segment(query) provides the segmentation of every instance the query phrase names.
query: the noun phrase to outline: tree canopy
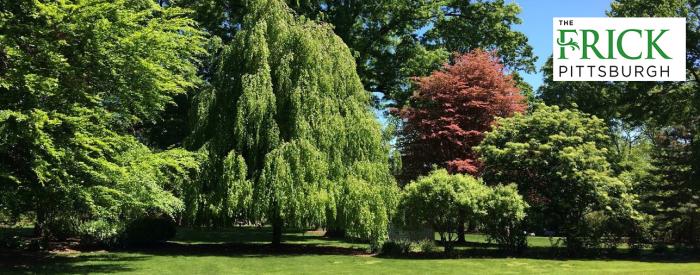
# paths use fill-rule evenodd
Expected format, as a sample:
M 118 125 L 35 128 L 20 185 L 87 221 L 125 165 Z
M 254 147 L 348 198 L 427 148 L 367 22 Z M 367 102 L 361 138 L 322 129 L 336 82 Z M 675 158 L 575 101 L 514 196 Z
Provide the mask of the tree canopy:
M 416 83 L 417 87 L 408 105 L 398 113 L 402 120 L 397 144 L 402 153 L 404 169 L 404 177 L 411 179 L 428 172 L 435 165 L 446 168 L 453 173 L 466 173 L 475 174 L 479 172 L 478 157 L 472 148 L 480 143 L 486 131 L 490 130 L 497 117 L 508 117 L 525 110 L 526 106 L 525 99 L 520 93 L 511 77 L 505 74 L 502 66 L 493 54 L 480 50 L 476 50 L 470 53 L 457 57 L 454 64 L 445 64 L 441 70 L 433 72 L 430 76 L 417 78 Z
M 383 98 L 401 107 L 410 95 L 410 77 L 427 75 L 446 61 L 452 52 L 465 53 L 478 48 L 497 51 L 506 66 L 513 71 L 534 72 L 536 59 L 525 35 L 512 27 L 523 22 L 518 16 L 521 10 L 518 4 L 504 1 L 418 0 L 340 1 L 296 0 L 285 2 L 299 15 L 331 24 L 335 33 L 347 44 L 356 60 L 358 73 L 366 90 L 383 94 Z M 227 41 L 233 38 L 244 20 L 246 1 L 195 0 L 187 1 L 170 0 L 161 2 L 192 8 L 195 12 L 194 17 L 209 31 Z
M 544 228 L 555 231 L 566 237 L 567 245 L 573 249 L 580 247 L 588 236 L 585 231 L 586 225 L 584 218 L 591 211 L 607 211 L 608 215 L 634 218 L 636 213 L 633 208 L 634 197 L 628 192 L 629 186 L 613 176 L 606 155 L 608 139 L 604 122 L 598 118 L 590 117 L 579 112 L 540 105 L 536 105 L 529 115 L 517 114 L 510 118 L 504 118 L 497 121 L 498 127 L 488 133 L 477 150 L 481 154 L 484 165 L 484 180 L 489 184 L 503 184 L 516 183 L 519 191 L 523 195 L 530 206 L 529 221 L 534 228 Z
M 520 7 L 511 0 L 371 0 L 0 0 L 0 225 L 34 222 L 36 237 L 24 240 L 33 247 L 75 237 L 90 244 L 144 244 L 167 240 L 175 234 L 176 226 L 225 227 L 236 225 L 271 226 L 273 244 L 281 243 L 284 230 L 326 229 L 327 236 L 369 240 L 375 249 L 387 235 L 389 225 L 429 225 L 439 232 L 448 251 L 457 237 L 463 241 L 466 223 L 506 249 L 517 250 L 526 245 L 524 230 L 563 236 L 571 252 L 583 247 L 614 247 L 626 239 L 631 249 L 648 244 L 700 247 L 700 59 L 700 0 L 611 0 L 609 17 L 686 17 L 687 82 L 554 82 L 551 58 L 543 67 L 545 79 L 536 96 L 518 73 L 534 71 L 535 57 L 525 35 L 518 30 Z M 377 112 L 389 112 L 389 123 L 378 123 Z M 395 177 L 407 184 L 401 194 Z
M 190 148 L 199 150 L 208 155 L 205 176 L 198 187 L 203 193 L 212 192 L 228 195 L 193 202 L 199 211 L 192 216 L 193 222 L 206 224 L 232 218 L 231 213 L 219 209 L 236 208 L 242 220 L 272 223 L 274 231 L 273 241 L 278 244 L 282 227 L 298 228 L 313 226 L 344 229 L 349 235 L 378 240 L 386 236 L 386 226 L 396 199 L 396 187 L 389 172 L 388 145 L 370 108 L 370 96 L 364 89 L 355 69 L 355 63 L 349 49 L 328 25 L 319 24 L 303 17 L 295 17 L 283 2 L 276 0 L 247 1 L 242 7 L 243 18 L 230 44 L 224 48 L 209 90 L 202 91 L 196 98 L 194 131 L 188 142 Z M 237 192 L 242 184 L 252 187 L 252 192 Z M 225 215 L 212 215 L 212 209 Z
M 44 236 L 52 233 L 49 229 L 71 230 L 86 235 L 107 238 L 115 236 L 129 220 L 145 215 L 162 214 L 173 215 L 183 209 L 183 202 L 177 197 L 183 184 L 196 174 L 199 163 L 198 156 L 180 149 L 155 152 L 143 145 L 133 134 L 143 122 L 157 119 L 160 111 L 172 102 L 172 97 L 198 85 L 201 81 L 197 74 L 199 59 L 204 56 L 205 38 L 193 20 L 186 18 L 186 12 L 178 8 L 163 8 L 148 0 L 92 1 L 0 1 L 0 200 L 0 210 L 15 218 L 22 214 L 35 216 L 37 228 Z

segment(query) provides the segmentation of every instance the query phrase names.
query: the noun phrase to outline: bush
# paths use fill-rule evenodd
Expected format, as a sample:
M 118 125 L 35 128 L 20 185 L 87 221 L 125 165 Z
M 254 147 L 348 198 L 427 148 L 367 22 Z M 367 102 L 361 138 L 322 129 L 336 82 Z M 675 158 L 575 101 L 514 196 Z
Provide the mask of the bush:
M 82 246 L 92 247 L 97 246 L 104 246 L 109 247 L 117 245 L 119 241 L 119 234 L 124 231 L 124 227 L 123 223 L 100 220 L 94 220 L 80 225 L 80 242 Z
M 50 236 L 55 239 L 61 241 L 68 239 L 66 238 L 75 237 L 80 235 L 80 231 L 79 222 L 75 217 L 70 217 L 66 215 L 58 215 L 60 216 L 46 222 L 46 227 L 50 233 Z
M 518 114 L 513 117 L 498 120 L 497 125 L 492 131 L 488 132 L 476 150 L 481 155 L 484 168 L 483 179 L 490 184 L 503 184 L 516 183 L 519 191 L 530 205 L 528 209 L 530 222 L 545 228 L 554 229 L 566 239 L 567 250 L 572 253 L 579 252 L 585 245 L 588 231 L 584 217 L 591 212 L 604 210 L 617 216 L 635 217 L 639 214 L 634 208 L 635 196 L 630 193 L 630 186 L 616 177 L 608 159 L 609 153 L 607 149 L 610 144 L 610 138 L 604 121 L 580 112 L 537 104 L 526 116 Z
M 176 224 L 170 217 L 147 217 L 135 220 L 128 225 L 123 235 L 122 241 L 124 245 L 137 246 L 146 245 L 150 245 L 166 241 L 171 239 L 175 236 L 176 230 Z
M 18 225 L 10 226 L 4 226 L 0 223 L 0 251 L 4 249 L 18 249 L 26 247 L 25 239 L 34 235 L 34 231 L 33 228 L 27 228 L 21 227 L 22 225 L 16 226 Z
M 390 241 L 384 242 L 381 248 L 380 254 L 384 255 L 397 256 L 407 254 L 411 251 L 412 246 L 412 242 L 403 240 L 396 241 Z
M 18 236 L 4 236 L 0 235 L 0 249 L 17 249 L 21 247 L 22 245 L 22 241 L 20 237 Z
M 510 251 L 520 251 L 527 247 L 527 236 L 523 229 L 522 222 L 526 215 L 525 211 L 528 205 L 519 194 L 515 185 L 507 185 L 509 186 L 498 185 L 493 188 L 491 192 L 487 195 L 483 204 L 486 213 L 482 221 L 484 228 L 489 240 L 494 242 L 503 248 Z
M 630 227 L 628 231 L 628 236 L 627 243 L 631 250 L 636 249 L 640 251 L 645 248 L 650 247 L 650 245 L 653 241 L 652 230 L 653 222 L 653 216 L 649 215 L 643 215 L 642 218 L 634 222 Z
M 655 243 L 653 246 L 652 250 L 654 253 L 661 254 L 667 253 L 669 250 L 669 246 L 663 243 Z
M 586 230 L 584 235 L 586 236 L 583 243 L 585 248 L 602 248 L 611 250 L 615 250 L 623 241 L 623 235 L 625 235 L 633 225 L 626 221 L 620 220 L 603 211 L 595 211 L 586 214 L 584 218 L 585 224 L 582 228 Z
M 439 234 L 446 253 L 450 253 L 453 248 L 457 231 L 459 224 L 465 221 L 478 220 L 483 213 L 482 204 L 483 197 L 489 193 L 489 189 L 479 180 L 469 175 L 456 174 L 451 175 L 444 169 L 440 169 L 407 185 L 403 193 L 399 206 L 400 219 L 407 225 L 412 226 L 428 225 Z
M 418 244 L 418 246 L 421 252 L 426 253 L 432 253 L 437 251 L 437 245 L 436 245 L 434 240 L 425 239 L 425 240 L 420 241 Z

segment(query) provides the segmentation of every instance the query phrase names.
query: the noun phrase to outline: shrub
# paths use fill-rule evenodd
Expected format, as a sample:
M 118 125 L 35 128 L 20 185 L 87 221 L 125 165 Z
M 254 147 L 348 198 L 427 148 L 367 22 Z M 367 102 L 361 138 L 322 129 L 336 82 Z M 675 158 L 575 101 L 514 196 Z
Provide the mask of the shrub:
M 540 105 L 536 105 L 528 115 L 517 114 L 513 117 L 498 120 L 497 127 L 487 134 L 476 151 L 481 154 L 484 168 L 483 179 L 490 184 L 503 184 L 516 183 L 519 191 L 529 204 L 528 215 L 529 222 L 558 232 L 565 238 L 569 252 L 577 253 L 585 244 L 587 233 L 584 217 L 589 213 L 595 211 L 607 211 L 609 215 L 633 217 L 638 215 L 633 206 L 636 197 L 629 192 L 630 186 L 615 177 L 607 158 L 610 138 L 604 121 L 579 112 Z M 537 217 L 542 217 L 540 221 L 532 221 Z
M 78 219 L 74 217 L 70 217 L 66 215 L 57 215 L 59 216 L 46 222 L 46 227 L 50 233 L 51 237 L 61 241 L 65 240 L 70 237 L 75 237 L 80 235 L 80 228 Z
M 484 204 L 485 215 L 482 221 L 484 228 L 489 240 L 498 244 L 503 248 L 510 251 L 519 251 L 523 249 L 527 246 L 527 236 L 523 229 L 522 222 L 525 217 L 525 211 L 528 205 L 518 193 L 515 185 L 498 185 L 493 188 L 491 192 L 487 195 Z
M 123 244 L 132 246 L 149 245 L 161 242 L 164 242 L 174 237 L 176 232 L 176 224 L 170 217 L 147 217 L 135 220 L 128 225 L 122 239 Z
M 488 193 L 488 188 L 479 180 L 467 175 L 456 174 L 451 176 L 444 168 L 433 172 L 426 177 L 422 177 L 406 186 L 401 198 L 399 213 L 401 219 L 409 226 L 426 225 L 430 226 L 439 234 L 446 253 L 450 253 L 456 240 L 456 235 L 459 224 L 464 221 L 477 220 L 483 213 L 481 204 L 484 196 Z
M 437 251 L 437 247 L 434 240 L 424 239 L 418 243 L 418 246 L 421 252 L 426 253 L 432 253 Z
M 396 241 L 388 241 L 384 242 L 381 248 L 380 254 L 385 255 L 393 256 L 397 256 L 406 254 L 410 252 L 413 244 L 409 241 L 403 240 L 398 240 Z
M 584 217 L 585 226 L 581 227 L 585 230 L 584 234 L 586 237 L 583 243 L 586 248 L 602 248 L 614 250 L 623 242 L 623 235 L 629 231 L 627 228 L 633 226 L 624 221 L 619 220 L 603 211 L 596 211 L 586 214 Z
M 627 243 L 631 250 L 641 250 L 645 248 L 650 246 L 653 241 L 652 232 L 653 220 L 653 216 L 649 215 L 643 215 L 642 218 L 634 222 L 628 231 L 628 236 Z
M 119 234 L 124 232 L 124 226 L 122 223 L 112 222 L 101 220 L 94 220 L 80 225 L 80 242 L 82 246 L 105 246 L 110 247 L 118 244 L 119 240 Z
M 653 246 L 652 250 L 654 253 L 661 254 L 667 253 L 669 250 L 669 246 L 663 243 L 655 243 Z
M 16 236 L 10 236 L 0 235 L 0 249 L 17 249 L 21 247 L 22 245 L 22 241 L 20 237 L 15 235 Z

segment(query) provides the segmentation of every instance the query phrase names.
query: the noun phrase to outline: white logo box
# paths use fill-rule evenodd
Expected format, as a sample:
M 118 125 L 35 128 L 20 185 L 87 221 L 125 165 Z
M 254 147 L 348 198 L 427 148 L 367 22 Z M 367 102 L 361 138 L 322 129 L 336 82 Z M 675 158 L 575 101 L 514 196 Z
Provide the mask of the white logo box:
M 554 81 L 686 81 L 686 76 L 686 25 L 685 18 L 619 18 L 597 17 L 554 17 L 553 22 L 553 71 Z M 598 40 L 595 45 L 604 59 L 598 58 L 590 47 L 587 50 L 589 59 L 582 59 L 584 29 L 589 46 L 594 39 L 594 32 L 598 32 Z M 640 57 L 640 59 L 632 60 L 624 58 L 618 50 L 618 40 L 621 40 L 623 52 L 632 57 Z M 654 42 L 670 59 L 664 58 L 653 45 L 650 41 Z M 610 49 L 610 32 L 612 33 L 613 59 L 609 59 Z M 561 31 L 565 31 L 565 41 L 561 41 Z M 564 48 L 565 59 L 561 59 L 561 47 Z M 651 43 L 651 55 L 653 59 L 649 59 L 649 49 Z M 633 30 L 626 32 L 620 39 L 620 35 L 626 30 Z M 576 33 L 570 32 L 575 29 Z M 562 46 L 559 42 L 566 45 Z

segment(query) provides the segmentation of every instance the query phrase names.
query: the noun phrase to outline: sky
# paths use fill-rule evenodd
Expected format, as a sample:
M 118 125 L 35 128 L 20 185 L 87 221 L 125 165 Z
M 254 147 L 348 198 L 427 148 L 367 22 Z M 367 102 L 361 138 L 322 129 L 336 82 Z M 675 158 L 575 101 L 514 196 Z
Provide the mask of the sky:
M 513 26 L 514 29 L 523 32 L 528 38 L 528 42 L 534 48 L 534 53 L 538 58 L 536 65 L 537 73 L 527 74 L 522 73 L 523 78 L 532 86 L 535 92 L 543 82 L 543 74 L 539 71 L 552 52 L 552 19 L 555 17 L 605 17 L 605 11 L 609 9 L 611 0 L 509 0 L 508 1 L 515 2 L 520 5 L 521 9 L 519 16 L 523 22 L 522 24 Z M 386 117 L 382 110 L 375 110 L 375 114 L 383 125 L 386 125 Z M 427 30 L 427 28 L 418 31 L 417 33 L 421 34 Z
M 529 43 L 534 48 L 534 54 L 539 57 L 536 66 L 538 72 L 534 74 L 524 74 L 523 77 L 535 90 L 542 84 L 542 73 L 539 71 L 552 52 L 552 17 L 605 17 L 605 11 L 609 9 L 610 0 L 515 0 L 515 2 L 521 6 L 521 14 L 518 16 L 522 19 L 523 23 L 519 25 L 515 25 L 514 29 L 522 32 L 528 37 Z

